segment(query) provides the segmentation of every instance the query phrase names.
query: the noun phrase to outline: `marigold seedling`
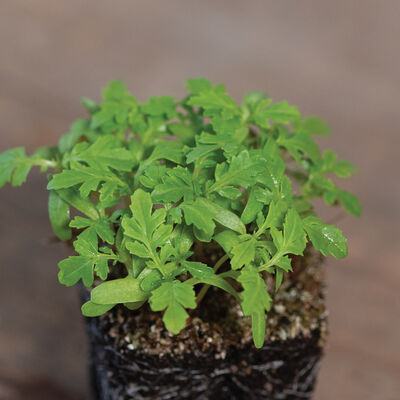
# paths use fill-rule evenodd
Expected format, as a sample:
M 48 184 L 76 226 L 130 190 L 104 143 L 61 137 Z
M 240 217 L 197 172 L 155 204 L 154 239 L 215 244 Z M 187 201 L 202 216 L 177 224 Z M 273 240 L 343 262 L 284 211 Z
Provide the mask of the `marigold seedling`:
M 346 240 L 338 228 L 324 223 L 315 213 L 312 199 L 323 198 L 328 205 L 341 205 L 350 213 L 360 216 L 361 208 L 355 196 L 337 186 L 329 176 L 348 177 L 358 170 L 347 161 L 339 161 L 332 151 L 321 152 L 312 135 L 329 135 L 329 129 L 325 123 L 314 117 L 303 118 L 296 107 L 284 101 L 275 103 L 262 92 L 248 92 L 240 106 L 227 94 L 223 85 L 212 86 L 205 78 L 187 81 L 188 96 L 179 101 L 171 97 L 152 97 L 142 105 L 128 92 L 121 81 L 113 81 L 103 92 L 103 101 L 100 105 L 86 98 L 82 101 L 91 117 L 75 122 L 55 147 L 42 148 L 29 157 L 21 147 L 0 154 L 0 187 L 9 182 L 14 186 L 22 185 L 32 167 L 39 166 L 43 172 L 52 170 L 48 185 L 50 222 L 56 236 L 65 242 L 73 237 L 76 254 L 59 262 L 59 281 L 68 287 L 81 281 L 88 287 L 92 287 L 91 298 L 82 308 L 83 314 L 91 317 L 103 314 L 119 303 L 135 310 L 148 301 L 153 312 L 162 311 L 165 325 L 175 335 L 185 327 L 190 310 L 199 307 L 210 285 L 231 294 L 241 305 L 244 315 L 252 318 L 253 336 L 256 347 L 263 346 L 268 312 L 272 300 L 266 289 L 265 274 L 274 274 L 277 291 L 287 273 L 292 271 L 290 255 L 302 255 L 308 241 L 325 256 L 347 257 Z M 203 255 L 212 253 L 220 256 L 216 263 L 205 262 Z M 80 214 L 71 220 L 70 209 Z M 124 272 L 116 276 L 122 265 Z

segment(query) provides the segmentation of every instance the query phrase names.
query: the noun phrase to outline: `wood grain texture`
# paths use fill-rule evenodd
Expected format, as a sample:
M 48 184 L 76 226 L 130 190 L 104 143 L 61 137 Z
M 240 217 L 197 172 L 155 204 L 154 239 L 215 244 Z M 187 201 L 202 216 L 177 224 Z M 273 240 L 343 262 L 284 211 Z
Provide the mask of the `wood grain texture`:
M 99 89 L 111 78 L 122 78 L 141 101 L 155 94 L 183 95 L 185 78 L 203 76 L 224 84 L 238 100 L 246 90 L 263 89 L 274 98 L 299 105 L 302 112 L 321 116 L 332 125 L 334 135 L 319 141 L 324 148 L 331 148 L 357 165 L 362 173 L 344 184 L 359 195 L 364 208 L 363 218 L 345 217 L 338 222 L 349 238 L 350 256 L 344 261 L 327 261 L 331 336 L 315 399 L 396 400 L 400 393 L 400 302 L 399 298 L 400 270 L 397 259 L 400 188 L 398 184 L 398 150 L 400 143 L 398 129 L 400 48 L 400 3 L 395 0 L 338 0 L 334 2 L 311 1 L 238 1 L 206 0 L 195 2 L 180 0 L 50 1 L 2 0 L 0 17 L 0 152 L 11 146 L 25 145 L 31 150 L 37 146 L 56 142 L 74 119 L 84 115 L 78 100 L 82 95 L 99 99 Z M 16 368 L 21 374 L 39 374 L 70 390 L 85 393 L 84 339 L 75 291 L 57 285 L 57 262 L 67 251 L 58 244 L 49 244 L 51 234 L 46 213 L 45 179 L 34 173 L 26 187 L 12 190 L 8 187 L 0 193 L 0 366 Z M 336 215 L 323 211 L 327 219 Z

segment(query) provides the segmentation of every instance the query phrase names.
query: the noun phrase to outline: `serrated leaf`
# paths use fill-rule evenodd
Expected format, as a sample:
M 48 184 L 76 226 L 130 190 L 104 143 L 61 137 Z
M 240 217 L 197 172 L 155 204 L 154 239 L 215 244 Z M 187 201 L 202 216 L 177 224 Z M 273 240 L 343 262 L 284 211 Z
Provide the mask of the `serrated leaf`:
M 296 121 L 294 124 L 294 129 L 299 133 L 306 133 L 314 135 L 328 136 L 330 133 L 330 129 L 328 125 L 322 120 L 318 118 L 314 117 L 308 117 L 301 121 Z
M 237 280 L 242 284 L 243 288 L 242 296 L 243 300 L 241 304 L 244 316 L 252 316 L 252 321 L 253 339 L 256 347 L 259 348 L 263 346 L 265 334 L 265 311 L 270 311 L 270 304 L 272 300 L 267 291 L 265 282 L 261 277 L 257 270 L 254 266 L 248 266 L 242 270 Z
M 168 330 L 177 335 L 185 326 L 188 315 L 184 308 L 196 308 L 195 294 L 193 287 L 177 280 L 163 283 L 160 287 L 153 291 L 149 300 L 152 311 L 161 311 L 165 310 L 163 317 L 164 324 Z
M 231 265 L 234 270 L 238 269 L 245 265 L 248 265 L 253 262 L 255 256 L 256 242 L 254 238 L 250 237 L 244 241 L 237 244 L 233 247 L 231 251 L 234 257 L 231 260 Z
M 173 98 L 169 96 L 162 96 L 160 97 L 150 97 L 148 102 L 142 106 L 142 110 L 147 114 L 154 116 L 161 116 L 165 115 L 168 119 L 173 118 L 176 116 L 175 102 Z
M 96 232 L 99 237 L 104 241 L 110 244 L 114 244 L 114 233 L 110 226 L 110 222 L 107 219 L 103 218 L 93 220 L 77 216 L 71 221 L 70 226 L 79 229 L 89 227 Z
M 81 278 L 83 283 L 86 287 L 90 287 L 93 283 L 94 279 L 93 274 L 94 263 L 92 257 L 80 256 L 71 256 L 66 259 L 62 260 L 58 265 L 60 269 L 58 276 L 59 282 L 67 286 L 71 286 L 78 282 Z
M 102 135 L 93 144 L 81 150 L 76 145 L 67 159 L 69 161 L 78 161 L 86 163 L 91 167 L 98 170 L 108 170 L 108 168 L 113 168 L 120 171 L 131 171 L 132 168 L 135 162 L 130 152 L 124 148 L 115 135 Z
M 296 106 L 291 106 L 285 101 L 281 101 L 283 102 L 276 103 L 258 111 L 255 116 L 256 121 L 260 126 L 265 127 L 269 127 L 268 121 L 271 120 L 275 122 L 281 123 L 288 124 L 301 118 L 301 116 Z
M 75 165 L 74 170 L 63 170 L 63 172 L 54 175 L 51 181 L 47 184 L 47 189 L 52 190 L 66 189 L 77 185 L 81 185 L 80 192 L 82 197 L 87 197 L 92 190 L 96 190 L 101 182 L 112 181 L 116 182 L 120 187 L 126 186 L 126 184 L 114 174 L 109 171 L 99 170 L 89 167 Z
M 201 91 L 194 93 L 187 103 L 193 106 L 197 106 L 203 108 L 206 114 L 207 115 L 211 116 L 220 114 L 227 119 L 231 118 L 240 113 L 240 108 L 236 104 L 234 100 L 227 94 L 226 94 L 224 85 L 217 85 L 212 88 L 205 88 L 203 87 Z
M 187 201 L 193 200 L 194 194 L 194 190 L 192 182 L 192 176 L 188 170 L 179 166 L 173 169 L 167 171 L 167 176 L 163 179 L 163 183 L 156 185 L 151 195 L 154 202 L 161 203 L 176 202 L 183 198 Z
M 183 211 L 185 220 L 187 225 L 194 225 L 194 226 L 208 234 L 212 234 L 216 225 L 213 221 L 214 214 L 198 199 L 194 200 L 196 201 L 190 203 L 188 202 L 183 203 L 180 207 Z
M 299 164 L 301 164 L 303 154 L 309 156 L 312 161 L 317 162 L 321 159 L 320 151 L 318 146 L 312 139 L 309 134 L 305 133 L 301 133 L 288 137 L 280 137 L 278 142 L 288 150 Z
M 343 190 L 337 190 L 336 194 L 345 209 L 352 214 L 356 216 L 360 216 L 362 211 L 361 206 L 357 197 L 351 193 L 347 191 Z
M 177 164 L 181 163 L 183 156 L 183 145 L 181 142 L 171 141 L 162 141 L 157 144 L 154 149 L 152 153 L 146 161 L 146 164 L 149 164 L 157 160 L 165 159 L 173 162 Z
M 188 79 L 185 86 L 188 91 L 192 93 L 199 93 L 203 91 L 210 90 L 212 87 L 211 83 L 209 80 L 202 78 L 198 78 L 194 79 Z
M 152 243 L 152 237 L 155 231 L 165 220 L 166 213 L 165 209 L 160 209 L 152 213 L 153 204 L 152 203 L 150 194 L 138 188 L 131 197 L 131 203 L 130 208 L 132 212 L 132 216 L 130 219 L 126 216 L 123 218 L 122 225 L 127 236 L 140 241 L 146 244 Z
M 129 252 L 139 257 L 144 258 L 151 258 L 151 254 L 148 249 L 145 245 L 137 241 L 126 241 L 125 247 L 129 250 Z
M 301 219 L 296 210 L 290 208 L 286 215 L 285 221 L 283 227 L 283 232 L 284 232 L 282 245 L 280 250 L 284 249 L 285 253 L 289 253 L 298 255 L 302 255 L 306 244 L 306 240 L 305 233 L 303 229 L 303 225 Z
M 190 164 L 197 160 L 200 160 L 209 155 L 213 152 L 217 150 L 218 150 L 219 145 L 199 144 L 196 147 L 192 148 L 187 152 L 186 156 L 186 160 L 187 164 Z
M 347 244 L 346 245 L 347 239 L 343 235 L 340 229 L 332 225 L 325 225 L 319 218 L 310 216 L 303 220 L 303 226 L 315 248 L 321 252 L 325 256 L 331 255 L 336 258 L 342 258 L 346 257 L 348 253 Z

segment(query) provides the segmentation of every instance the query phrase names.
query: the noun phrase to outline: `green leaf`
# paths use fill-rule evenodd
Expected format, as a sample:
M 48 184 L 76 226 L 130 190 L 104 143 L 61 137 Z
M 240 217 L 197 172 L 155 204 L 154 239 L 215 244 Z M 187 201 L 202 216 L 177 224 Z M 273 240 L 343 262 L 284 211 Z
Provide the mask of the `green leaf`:
M 206 209 L 213 215 L 213 219 L 220 224 L 225 227 L 242 234 L 246 233 L 246 227 L 238 216 L 233 212 L 225 208 L 210 200 L 200 197 L 196 200 L 196 204 Z
M 201 93 L 199 92 L 210 90 L 212 87 L 211 83 L 209 80 L 202 78 L 199 78 L 195 79 L 188 79 L 185 86 L 188 91 L 192 93 Z
M 319 148 L 317 144 L 313 141 L 309 134 L 305 133 L 300 133 L 286 138 L 281 136 L 278 141 L 278 143 L 285 147 L 292 155 L 298 163 L 301 163 L 303 154 L 309 156 L 312 161 L 317 162 L 319 161 L 321 157 Z
M 32 160 L 27 157 L 23 148 L 13 148 L 15 149 L 8 150 L 0 154 L 0 188 L 4 186 L 6 182 L 11 182 L 12 186 L 19 186 L 24 183 L 30 170 L 33 165 Z
M 272 300 L 267 291 L 265 282 L 261 277 L 257 270 L 254 266 L 248 266 L 241 271 L 239 276 L 237 279 L 242 285 L 244 289 L 242 293 L 243 300 L 241 304 L 244 316 L 252 316 L 252 321 L 253 339 L 256 347 L 259 348 L 263 346 L 265 335 L 265 311 L 270 311 L 270 304 Z
M 58 276 L 59 282 L 67 286 L 71 286 L 78 282 L 81 278 L 83 283 L 86 287 L 90 287 L 93 283 L 94 279 L 93 274 L 94 263 L 92 257 L 82 256 L 71 256 L 66 259 L 62 260 L 58 265 L 60 269 Z
M 161 285 L 162 281 L 162 275 L 158 269 L 151 269 L 143 279 L 141 279 L 140 286 L 142 290 L 147 291 L 152 291 L 154 290 Z
M 203 108 L 206 114 L 210 116 L 217 115 L 221 115 L 227 119 L 231 118 L 240 113 L 240 109 L 232 98 L 227 94 L 226 94 L 224 85 L 217 85 L 212 88 L 204 88 L 204 85 L 201 91 L 194 93 L 187 103 L 188 104 L 193 106 L 197 106 Z
M 231 260 L 231 265 L 234 270 L 238 269 L 245 265 L 249 265 L 254 260 L 255 256 L 256 242 L 254 238 L 250 237 L 234 246 L 231 251 L 234 257 Z
M 223 249 L 223 250 L 227 253 L 231 252 L 232 248 L 238 244 L 240 240 L 238 234 L 231 230 L 224 230 L 214 235 L 214 239 Z
M 157 144 L 146 162 L 147 165 L 157 160 L 165 159 L 166 160 L 171 161 L 177 164 L 181 163 L 183 158 L 183 145 L 181 142 L 171 141 L 162 141 Z
M 61 240 L 67 240 L 71 239 L 72 235 L 72 231 L 69 227 L 70 219 L 70 211 L 69 206 L 59 195 L 56 191 L 50 191 L 49 196 L 48 207 L 50 222 L 53 230 L 56 236 Z
M 124 229 L 125 234 L 130 237 L 143 243 L 151 253 L 159 246 L 164 245 L 165 238 L 168 237 L 172 230 L 172 226 L 162 227 L 165 221 L 166 215 L 166 209 L 159 209 L 152 213 L 153 204 L 152 203 L 150 194 L 138 188 L 131 197 L 131 203 L 130 208 L 132 212 L 132 217 L 125 216 L 122 221 L 122 225 Z M 162 228 L 162 231 L 158 230 Z
M 139 281 L 140 280 L 129 277 L 118 279 L 105 282 L 94 288 L 91 293 L 91 300 L 95 303 L 104 305 L 109 304 L 113 304 L 135 302 L 146 300 L 149 296 L 140 288 Z
M 65 159 L 67 161 L 77 161 L 82 162 L 97 170 L 108 170 L 109 167 L 121 171 L 125 171 L 130 172 L 135 162 L 130 152 L 124 148 L 116 136 L 112 135 L 102 135 L 94 143 L 87 147 L 85 143 L 82 143 L 74 147 L 70 156 Z
M 84 303 L 81 308 L 82 314 L 87 317 L 96 317 L 101 315 L 112 309 L 115 305 L 116 304 L 105 304 L 107 305 L 101 304 L 97 304 L 91 301 L 87 301 L 89 302 Z
M 201 279 L 210 277 L 214 273 L 213 268 L 210 267 L 203 263 L 199 262 L 190 261 L 186 261 L 181 264 L 195 277 Z
M 357 197 L 349 192 L 344 190 L 338 190 L 336 193 L 342 204 L 345 209 L 352 214 L 356 216 L 360 216 L 361 214 L 362 209 Z
M 163 320 L 165 325 L 168 330 L 177 335 L 185 326 L 188 315 L 184 308 L 196 308 L 195 293 L 192 286 L 181 282 L 177 280 L 163 283 L 160 287 L 153 291 L 149 300 L 152 311 L 161 311 L 166 310 L 163 316 Z
M 99 219 L 99 214 L 96 208 L 90 200 L 85 198 L 82 198 L 77 190 L 73 188 L 65 189 L 57 190 L 57 194 L 68 204 L 92 219 Z
M 188 202 L 183 203 L 180 207 L 183 210 L 185 219 L 187 225 L 193 225 L 206 233 L 211 234 L 214 232 L 215 224 L 213 221 L 214 213 L 208 209 L 208 208 L 201 200 L 197 199 L 195 201 L 190 203 Z
M 285 221 L 283 227 L 284 234 L 282 243 L 281 248 L 277 247 L 280 250 L 284 249 L 285 253 L 289 253 L 298 255 L 302 255 L 306 244 L 306 240 L 305 233 L 303 229 L 302 221 L 296 210 L 290 208 L 286 215 Z
M 301 121 L 296 121 L 293 126 L 296 132 L 301 133 L 306 133 L 314 135 L 328 136 L 330 133 L 330 128 L 325 122 L 318 118 L 314 117 L 308 117 Z
M 73 170 L 64 170 L 60 173 L 53 176 L 52 180 L 47 184 L 47 189 L 54 190 L 69 188 L 79 184 L 83 186 L 80 187 L 80 192 L 82 197 L 88 197 L 91 191 L 96 190 L 101 182 L 112 181 L 116 182 L 121 188 L 128 185 L 120 179 L 113 173 L 109 171 L 99 170 L 81 165 L 75 165 Z
M 150 97 L 148 102 L 142 106 L 142 110 L 147 114 L 154 116 L 165 116 L 170 119 L 175 117 L 176 115 L 175 102 L 173 98 L 168 96 L 163 96 L 159 97 Z
M 252 185 L 256 182 L 256 176 L 260 174 L 263 170 L 260 160 L 255 160 L 251 158 L 248 150 L 244 150 L 236 156 L 232 157 L 230 164 L 228 165 L 224 163 L 217 166 L 215 173 L 215 183 L 209 188 L 208 193 L 217 192 L 223 188 L 229 186 L 237 186 L 246 188 Z
M 167 171 L 167 176 L 163 179 L 163 183 L 156 185 L 152 193 L 152 198 L 155 203 L 161 203 L 176 202 L 183 198 L 187 201 L 193 200 L 194 192 L 192 180 L 192 176 L 188 170 L 179 166 L 175 168 Z
M 325 256 L 331 255 L 336 258 L 343 258 L 348 255 L 347 240 L 343 235 L 341 230 L 332 225 L 326 225 L 317 217 L 310 216 L 303 220 L 303 226 L 315 248 L 321 252 Z
M 107 219 L 103 218 L 92 220 L 78 216 L 71 221 L 70 226 L 79 229 L 90 227 L 93 229 L 102 240 L 110 244 L 114 244 L 114 233 L 110 226 L 110 222 Z
M 98 276 L 104 280 L 106 279 L 109 271 L 108 266 L 108 260 L 114 257 L 113 255 L 100 253 L 98 251 L 98 242 L 97 235 L 94 229 L 88 228 L 80 234 L 74 244 L 75 249 L 79 255 L 70 257 L 58 263 L 60 270 L 58 277 L 60 282 L 61 283 L 67 286 L 71 286 L 78 282 L 81 278 L 84 285 L 88 287 L 92 285 L 94 280 L 93 271 L 95 270 Z
M 254 187 L 250 190 L 250 194 L 244 210 L 241 216 L 241 219 L 243 223 L 247 224 L 255 220 L 258 213 L 262 210 L 264 205 L 263 202 L 259 201 L 260 193 L 262 188 Z
M 271 120 L 275 122 L 280 123 L 288 124 L 301 118 L 301 116 L 296 106 L 290 106 L 287 101 L 283 101 L 278 103 L 271 105 L 264 109 L 258 111 L 255 116 L 256 121 L 260 126 L 265 127 L 269 127 L 268 120 Z
M 194 161 L 201 160 L 206 156 L 218 149 L 219 145 L 198 144 L 196 147 L 192 148 L 188 152 L 186 156 L 186 160 L 187 164 L 190 164 L 194 162 Z

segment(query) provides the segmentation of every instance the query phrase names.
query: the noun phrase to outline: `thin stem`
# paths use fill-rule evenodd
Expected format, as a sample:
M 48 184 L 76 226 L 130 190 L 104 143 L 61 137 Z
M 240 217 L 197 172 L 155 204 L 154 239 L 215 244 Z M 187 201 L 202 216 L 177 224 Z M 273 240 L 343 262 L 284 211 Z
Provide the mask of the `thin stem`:
M 199 293 L 197 297 L 197 304 L 201 304 L 200 303 L 206 294 L 208 290 L 210 287 L 211 286 L 207 284 L 203 286 Z M 229 257 L 226 253 L 224 256 L 220 258 L 214 266 L 214 273 L 216 273 L 221 266 L 229 259 Z
M 285 253 L 283 252 L 278 252 L 268 261 L 269 262 L 258 267 L 258 270 L 259 272 L 267 270 L 267 269 L 275 264 Z

